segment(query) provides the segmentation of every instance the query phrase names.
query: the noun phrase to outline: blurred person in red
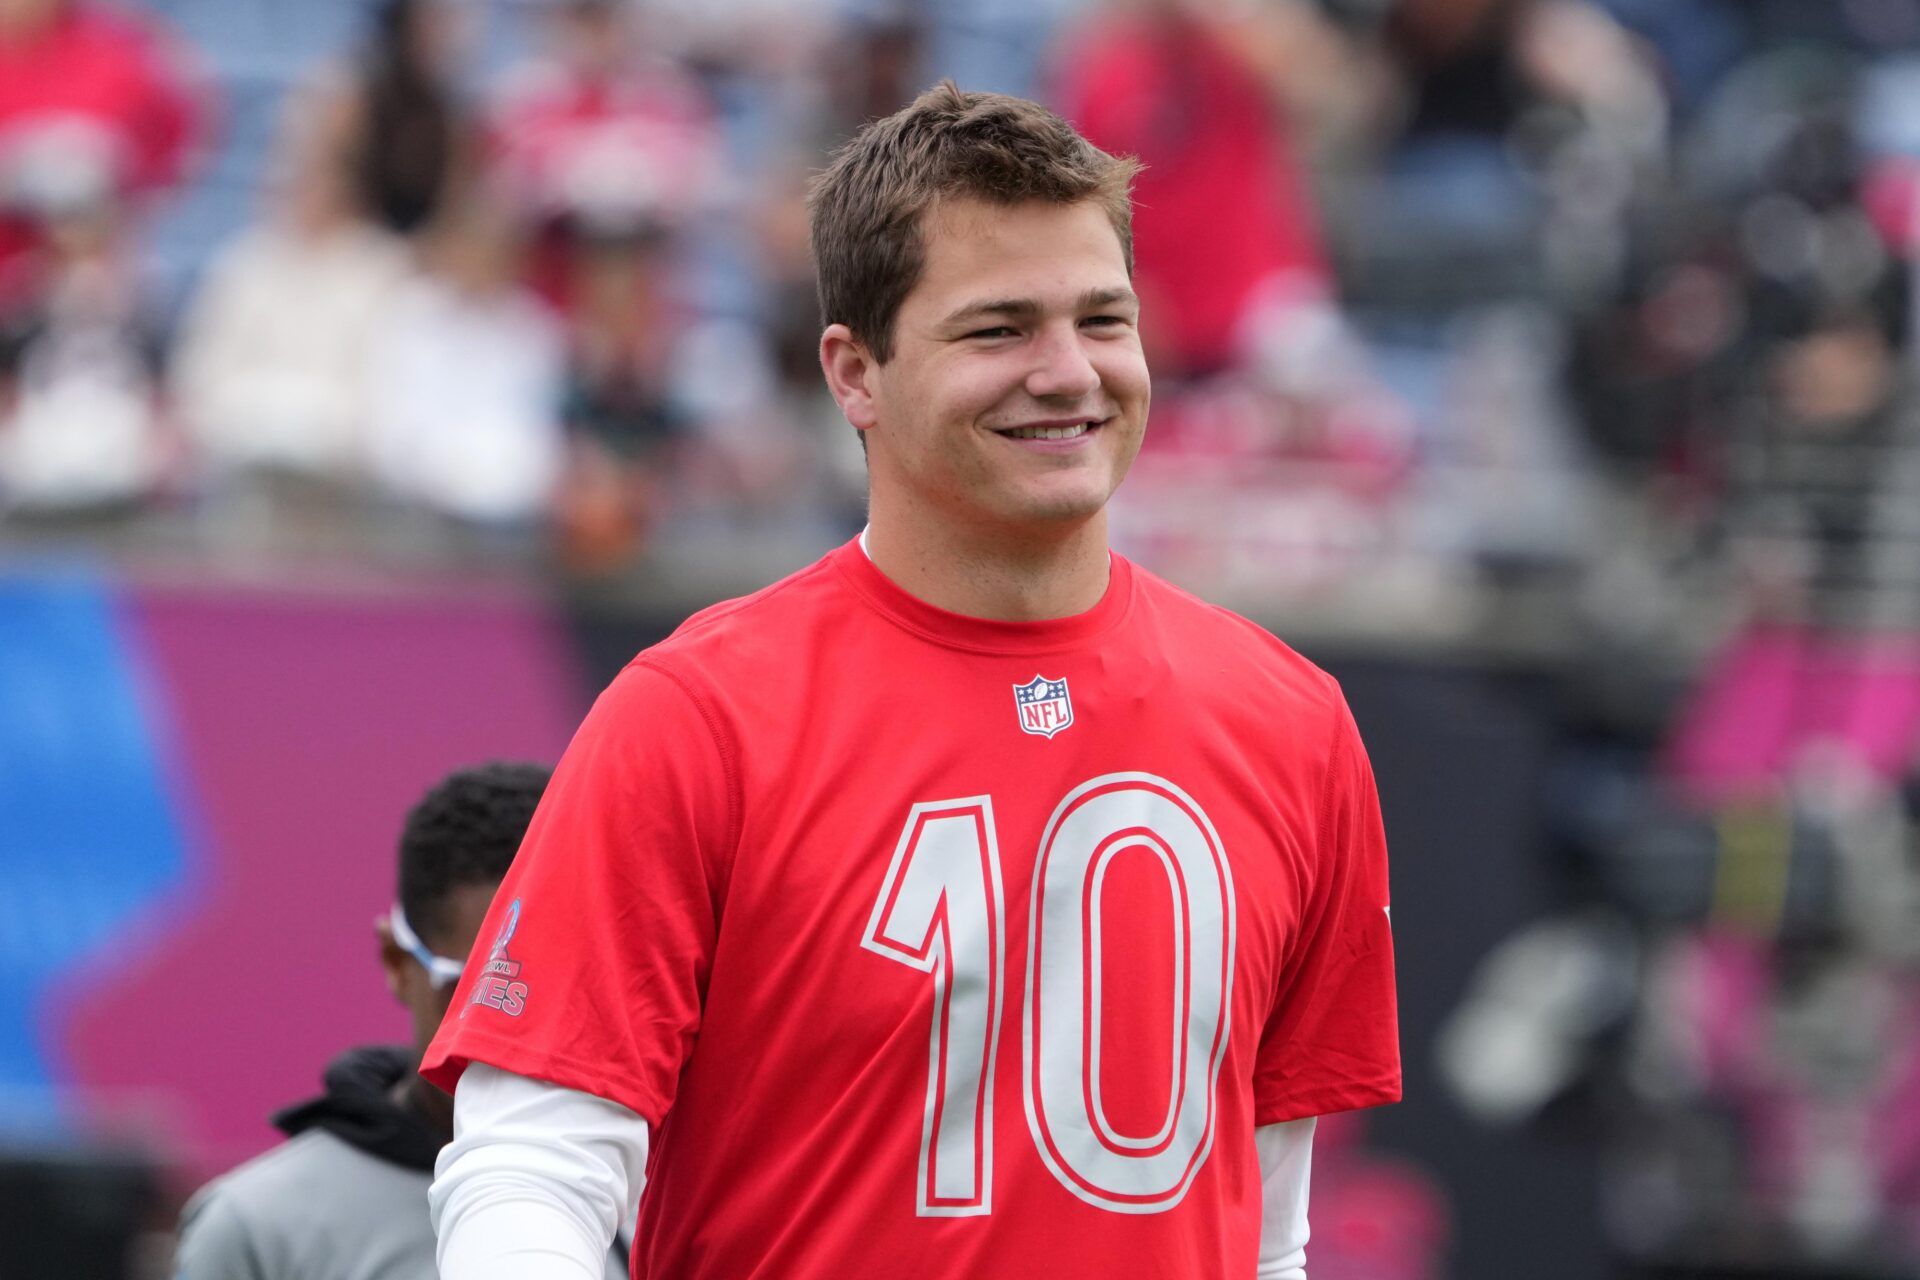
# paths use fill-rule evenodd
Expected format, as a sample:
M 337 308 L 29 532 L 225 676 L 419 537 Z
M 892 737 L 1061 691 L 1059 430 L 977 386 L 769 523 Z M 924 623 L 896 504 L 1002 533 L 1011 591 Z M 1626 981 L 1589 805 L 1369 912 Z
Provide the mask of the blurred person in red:
M 536 285 L 564 310 L 572 308 L 572 253 L 582 242 L 625 230 L 680 229 L 712 199 L 721 179 L 723 156 L 713 113 L 695 81 L 645 47 L 635 14 L 620 0 L 560 0 L 547 20 L 546 51 L 511 73 L 492 114 L 490 173 L 543 231 L 533 267 Z
M 0 310 L 26 304 L 42 284 L 34 250 L 45 247 L 50 212 L 72 205 L 75 183 L 91 185 L 102 175 L 114 201 L 132 214 L 144 199 L 180 181 L 206 114 L 198 93 L 166 38 L 152 26 L 92 0 L 0 0 Z
M 754 510 L 797 490 L 793 431 L 772 394 L 774 381 L 764 339 L 750 324 L 719 320 L 695 301 L 689 283 L 700 241 L 709 249 L 729 197 L 720 121 L 698 82 L 662 54 L 655 23 L 617 0 L 562 0 L 547 17 L 547 49 L 510 76 L 493 115 L 491 174 L 536 230 L 531 279 L 565 318 L 569 348 L 567 415 L 573 447 L 558 506 L 563 549 L 573 568 L 591 573 L 620 566 L 641 547 L 674 493 L 696 491 L 714 506 Z
M 1060 108 L 1097 145 L 1113 153 L 1137 155 L 1145 165 L 1137 186 L 1139 244 L 1136 285 L 1155 317 L 1146 339 L 1157 370 L 1170 377 L 1201 377 L 1241 365 L 1248 352 L 1247 328 L 1260 310 L 1321 303 L 1331 296 L 1332 282 L 1309 185 L 1290 126 L 1287 66 L 1338 57 L 1337 39 L 1304 7 L 1289 3 L 1257 17 L 1196 0 L 1114 0 L 1068 36 L 1060 53 Z
M 1341 311 L 1295 122 L 1309 119 L 1330 133 L 1351 127 L 1337 119 L 1363 110 L 1365 59 L 1314 6 L 1294 0 L 1264 7 L 1219 5 L 1198 0 L 1113 0 L 1066 41 L 1060 52 L 1062 110 L 1104 148 L 1138 156 L 1145 166 L 1138 184 L 1140 243 L 1136 283 L 1153 317 L 1143 335 L 1157 370 L 1190 384 L 1218 378 L 1249 407 L 1248 430 L 1216 429 L 1221 416 L 1201 401 L 1167 397 L 1154 449 L 1242 462 L 1252 455 L 1353 463 L 1368 490 L 1391 491 L 1404 465 L 1411 430 L 1404 407 L 1372 375 L 1366 350 Z

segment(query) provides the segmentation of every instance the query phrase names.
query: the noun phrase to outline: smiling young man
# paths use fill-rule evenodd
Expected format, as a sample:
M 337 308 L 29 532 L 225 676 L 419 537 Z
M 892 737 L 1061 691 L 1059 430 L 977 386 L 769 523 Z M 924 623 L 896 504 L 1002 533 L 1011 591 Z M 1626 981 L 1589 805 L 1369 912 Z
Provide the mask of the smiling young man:
M 432 1190 L 446 1280 L 587 1276 L 638 1198 L 634 1276 L 662 1280 L 1303 1277 L 1309 1152 L 1314 1116 L 1392 1101 L 1400 1094 L 1385 853 L 1370 770 L 1337 685 L 1258 627 L 1187 596 L 1109 552 L 1105 506 L 1138 450 L 1151 398 L 1130 274 L 1130 162 L 1104 155 L 1040 106 L 943 86 L 858 135 L 816 184 L 812 209 L 827 382 L 869 451 L 870 525 L 864 536 L 762 593 L 710 609 L 634 660 L 601 698 L 568 752 L 493 912 L 425 1073 L 456 1093 L 456 1132 Z

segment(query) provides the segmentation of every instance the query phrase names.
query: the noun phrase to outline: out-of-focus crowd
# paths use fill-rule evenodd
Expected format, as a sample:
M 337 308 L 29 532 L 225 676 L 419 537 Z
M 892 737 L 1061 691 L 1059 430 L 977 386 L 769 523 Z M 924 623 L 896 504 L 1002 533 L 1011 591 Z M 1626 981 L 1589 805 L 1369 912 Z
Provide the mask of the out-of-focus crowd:
M 1139 276 L 1159 394 L 1149 452 L 1120 502 L 1120 541 L 1146 562 L 1256 611 L 1277 601 L 1389 636 L 1464 636 L 1521 647 L 1578 632 L 1580 609 L 1683 634 L 1706 600 L 1747 589 L 1840 609 L 1908 609 L 1920 572 L 1890 489 L 1904 401 L 1905 288 L 1920 130 L 1911 0 L 834 0 L 367 0 L 345 45 L 318 48 L 275 101 L 235 87 L 254 72 L 215 39 L 223 13 L 301 38 L 321 0 L 0 1 L 0 530 L 163 516 L 203 541 L 326 538 L 312 511 L 454 531 L 482 546 L 539 547 L 582 575 L 621 575 L 658 548 L 745 535 L 821 544 L 859 521 L 860 454 L 818 385 L 804 187 L 836 142 L 938 76 L 1048 99 L 1106 148 L 1140 155 Z M 237 151 L 259 193 L 244 230 L 202 218 L 155 284 L 152 225 L 195 191 L 270 108 L 272 143 Z
M 0 520 L 168 509 L 231 539 L 313 505 L 421 511 L 489 538 L 542 534 L 578 572 L 620 573 L 656 541 L 754 529 L 773 539 L 825 540 L 859 519 L 860 459 L 815 376 L 804 184 L 835 143 L 939 74 L 1049 99 L 1107 149 L 1140 155 L 1139 272 L 1160 396 L 1148 457 L 1121 500 L 1122 543 L 1154 565 L 1240 602 L 1291 600 L 1395 633 L 1525 635 L 1533 584 L 1560 618 L 1577 569 L 1599 609 L 1657 626 L 1662 593 L 1638 591 L 1649 571 L 1739 542 L 1737 570 L 1775 594 L 1820 593 L 1860 608 L 1851 587 L 1920 577 L 1861 535 L 1877 490 L 1900 479 L 1873 459 L 1898 418 L 1912 174 L 1920 147 L 1908 1 L 1578 0 L 1065 0 L 1026 4 L 382 0 L 365 6 L 351 46 L 323 51 L 280 99 L 274 142 L 253 156 L 259 211 L 244 232 L 195 245 L 173 291 L 148 287 L 146 225 L 237 122 L 220 106 L 235 69 L 164 34 L 165 10 L 110 9 L 104 0 L 0 0 Z M 483 66 L 484 26 L 511 22 L 524 47 Z
M 274 144 L 260 157 L 258 213 L 250 227 L 207 250 L 180 300 L 143 288 L 142 228 L 169 186 L 193 180 L 195 158 L 222 129 L 219 76 L 160 32 L 155 16 L 81 0 L 0 2 L 0 351 L 0 504 L 15 521 L 191 508 L 244 537 L 249 511 L 410 507 L 504 537 L 556 529 L 571 563 L 588 571 L 624 564 L 667 508 L 711 504 L 793 509 L 823 504 L 819 435 L 803 422 L 811 401 L 784 393 L 773 297 L 806 275 L 804 243 L 789 224 L 809 153 L 762 135 L 748 159 L 718 98 L 731 84 L 767 97 L 742 109 L 761 126 L 805 130 L 827 85 L 798 78 L 823 52 L 803 14 L 732 14 L 740 33 L 605 2 L 552 3 L 532 18 L 541 46 L 479 88 L 468 62 L 485 8 L 439 0 L 386 0 L 365 7 L 358 44 L 324 59 L 283 95 Z
M 788 565 L 860 524 L 861 453 L 820 384 L 804 204 L 807 179 L 839 140 L 936 79 L 1042 97 L 1108 149 L 1142 157 L 1135 239 L 1156 399 L 1147 448 L 1116 503 L 1116 540 L 1139 560 L 1301 638 L 1324 626 L 1417 653 L 1458 644 L 1552 664 L 1572 690 L 1544 799 L 1574 906 L 1490 959 L 1439 1048 L 1460 1103 L 1492 1123 L 1535 1117 L 1578 1095 L 1608 1119 L 1613 1241 L 1656 1273 L 1902 1275 L 1920 1253 L 1920 783 L 1920 446 L 1912 279 L 1920 249 L 1920 0 L 367 0 L 335 42 L 339 0 L 0 0 L 0 539 L 89 537 L 123 549 L 531 558 L 586 583 L 656 581 L 670 563 L 763 578 L 753 550 Z M 246 218 L 176 219 L 232 160 L 256 191 Z M 265 95 L 251 53 L 265 43 L 303 66 Z

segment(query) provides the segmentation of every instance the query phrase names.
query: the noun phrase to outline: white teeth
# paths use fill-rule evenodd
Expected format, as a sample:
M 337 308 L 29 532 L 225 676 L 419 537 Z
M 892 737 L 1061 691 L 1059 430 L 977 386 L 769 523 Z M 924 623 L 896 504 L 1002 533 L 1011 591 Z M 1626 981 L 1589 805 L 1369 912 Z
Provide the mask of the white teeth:
M 1089 424 L 1083 422 L 1067 427 L 1045 427 L 1015 428 L 1002 433 L 1016 439 L 1062 440 L 1075 438 L 1085 433 L 1089 428 Z

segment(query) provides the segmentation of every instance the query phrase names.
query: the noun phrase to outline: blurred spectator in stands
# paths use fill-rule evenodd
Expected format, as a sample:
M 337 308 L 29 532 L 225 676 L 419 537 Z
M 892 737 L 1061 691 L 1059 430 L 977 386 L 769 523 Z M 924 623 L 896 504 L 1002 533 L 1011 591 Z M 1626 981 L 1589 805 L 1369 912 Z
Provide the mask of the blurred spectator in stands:
M 1667 105 L 1654 57 L 1594 0 L 1397 0 L 1378 27 L 1381 46 L 1401 86 L 1387 111 L 1382 170 L 1355 201 L 1350 214 L 1370 237 L 1406 246 L 1388 273 L 1465 298 L 1492 289 L 1537 289 L 1543 276 L 1572 293 L 1609 287 L 1625 256 L 1623 219 L 1642 179 L 1660 176 L 1667 139 Z
M 1273 522 L 1252 512 L 1283 506 L 1305 512 L 1304 486 L 1324 499 L 1309 518 L 1324 543 L 1369 542 L 1404 471 L 1411 434 L 1402 405 L 1379 385 L 1337 298 L 1308 174 L 1292 129 L 1298 103 L 1329 79 L 1328 67 L 1359 67 L 1352 45 L 1310 4 L 1226 7 L 1189 0 L 1111 0 L 1068 34 L 1059 53 L 1062 111 L 1105 150 L 1136 155 L 1146 164 L 1135 185 L 1136 287 L 1143 299 L 1142 336 L 1168 393 L 1160 402 L 1128 520 L 1143 548 L 1185 543 L 1206 548 L 1191 563 L 1280 562 L 1260 530 Z M 1223 500 L 1238 494 L 1247 515 L 1222 521 L 1190 542 L 1179 515 L 1162 524 L 1196 480 Z M 1318 547 L 1308 555 L 1320 567 L 1339 560 Z M 1157 468 L 1162 457 L 1178 462 L 1180 474 Z M 1325 580 L 1318 568 L 1289 581 Z
M 1664 113 L 1664 97 L 1650 75 L 1650 60 L 1606 9 L 1592 0 L 1397 0 L 1382 27 L 1387 50 L 1407 76 L 1408 89 L 1402 135 L 1409 140 L 1503 139 L 1537 106 L 1560 103 L 1590 112 Z
M 1248 353 L 1247 328 L 1258 312 L 1285 313 L 1292 305 L 1309 306 L 1329 299 L 1332 283 L 1307 182 L 1288 128 L 1282 73 L 1251 58 L 1241 19 L 1229 19 L 1189 0 L 1116 0 L 1072 33 L 1061 53 L 1060 107 L 1096 144 L 1113 153 L 1137 155 L 1146 165 L 1135 186 L 1136 285 L 1145 304 L 1144 336 L 1161 377 L 1201 377 L 1238 366 Z M 1302 34 L 1301 47 L 1323 48 L 1333 41 L 1305 8 L 1289 4 L 1274 10 Z M 1259 41 L 1261 50 L 1286 45 Z
M 699 80 L 723 120 L 733 165 L 743 172 L 756 173 L 760 165 L 792 160 L 794 151 L 812 146 L 824 98 L 842 87 L 823 72 L 836 52 L 858 37 L 859 24 L 846 11 L 860 9 L 862 0 L 647 0 L 647 33 Z
M 753 169 L 752 222 L 748 236 L 759 289 L 760 360 L 773 384 L 767 394 L 777 405 L 785 447 L 770 457 L 761 450 L 754 485 L 764 490 L 777 484 L 772 459 L 786 457 L 818 485 L 806 492 L 832 527 L 853 530 L 864 524 L 867 480 L 864 453 L 819 376 L 818 347 L 820 324 L 806 210 L 807 184 L 820 156 L 839 146 L 868 120 L 891 114 L 924 88 L 927 16 L 918 9 L 862 0 L 835 0 L 830 19 L 818 14 L 811 30 L 817 42 L 794 67 L 801 75 L 784 96 L 788 114 L 774 123 L 783 147 Z M 736 467 L 733 481 L 715 478 L 737 493 L 747 472 Z M 792 0 L 738 0 L 745 7 L 788 3 Z M 744 438 L 739 444 L 750 454 L 753 446 Z
M 0 310 L 29 303 L 37 287 L 36 248 L 46 247 L 49 221 L 81 199 L 97 200 L 102 189 L 126 221 L 135 219 L 142 200 L 176 183 L 185 170 L 204 115 L 202 104 L 167 40 L 147 24 L 91 0 L 0 0 Z
M 1898 178 L 1900 162 L 1877 161 L 1860 146 L 1860 80 L 1845 60 L 1807 48 L 1751 59 L 1703 109 L 1690 135 L 1684 183 L 1646 229 L 1624 289 L 1588 315 L 1572 370 L 1593 440 L 1627 480 L 1647 481 L 1675 530 L 1694 542 L 1730 550 L 1754 615 L 1762 622 L 1852 626 L 1868 618 L 1910 626 L 1920 621 L 1899 511 L 1912 448 L 1911 378 L 1902 373 L 1901 348 L 1910 338 L 1911 202 Z
M 721 121 L 698 81 L 667 59 L 659 18 L 613 0 L 565 0 L 549 15 L 547 50 L 511 77 L 494 116 L 495 177 L 538 231 L 533 278 L 566 318 L 572 359 L 567 413 L 575 444 L 558 509 L 564 549 L 573 568 L 591 573 L 621 566 L 640 550 L 673 498 L 683 507 L 704 507 L 731 517 L 758 514 L 809 495 L 789 416 L 777 401 L 769 356 L 740 279 L 754 248 L 745 234 L 728 246 L 716 232 L 742 204 L 730 181 Z M 754 49 L 785 31 L 774 22 L 733 57 L 784 66 L 799 54 Z M 681 13 L 681 38 L 697 37 L 700 25 Z M 723 85 L 739 66 L 707 66 Z M 795 121 L 781 118 L 777 137 L 791 141 Z M 726 10 L 703 19 L 724 26 Z M 764 117 L 764 101 L 745 115 Z
M 591 571 L 623 565 L 640 547 L 659 512 L 662 478 L 674 461 L 675 447 L 690 424 L 676 385 L 679 339 L 688 318 L 673 298 L 666 277 L 671 267 L 662 232 L 656 227 L 640 227 L 626 233 L 581 238 L 573 247 L 567 292 L 573 303 L 565 414 L 575 444 L 560 513 L 565 558 L 576 570 Z
M 1868 171 L 1847 106 L 1858 87 L 1851 76 L 1791 74 L 1799 111 L 1797 122 L 1761 152 L 1755 187 L 1742 191 L 1738 225 L 1750 321 L 1750 366 L 1730 405 L 1727 528 L 1747 568 L 1763 564 L 1790 548 L 1796 559 L 1788 599 L 1766 599 L 1766 579 L 1753 580 L 1760 618 L 1842 630 L 1889 623 L 1920 625 L 1906 564 L 1878 564 L 1879 552 L 1909 541 L 1903 487 L 1912 482 L 1896 461 L 1914 447 L 1912 378 L 1903 376 L 1900 357 L 1910 307 L 1908 274 L 1861 205 L 1862 182 Z
M 547 20 L 547 50 L 511 74 L 493 116 L 494 175 L 540 233 L 533 268 L 539 289 L 564 310 L 571 310 L 572 256 L 577 246 L 643 229 L 680 233 L 714 196 L 724 175 L 724 156 L 712 113 L 696 82 L 643 45 L 632 10 L 620 0 L 560 0 Z
M 1517 40 L 1531 0 L 1399 0 L 1388 13 L 1383 29 L 1387 51 L 1405 72 L 1408 99 L 1402 133 L 1409 138 L 1465 136 L 1500 140 L 1532 101 Z
M 1904 514 L 1896 530 L 1880 528 L 1886 481 L 1895 479 L 1887 460 L 1913 441 L 1900 418 L 1911 415 L 1911 405 L 1903 400 L 1897 352 L 1889 334 L 1871 315 L 1837 311 L 1814 318 L 1803 333 L 1774 345 L 1766 357 L 1734 449 L 1728 530 L 1745 544 L 1752 561 L 1775 571 L 1755 582 L 1761 616 L 1843 628 L 1897 621 L 1911 626 L 1913 616 L 1877 617 L 1874 555 L 1885 534 L 1906 527 Z M 1778 578 L 1780 552 L 1788 551 L 1793 565 L 1786 581 Z M 1901 565 L 1900 583 L 1911 578 Z
M 737 320 L 700 316 L 676 299 L 668 284 L 674 260 L 663 232 L 641 232 L 582 239 L 574 245 L 569 293 L 574 302 L 566 416 L 574 443 L 559 513 L 566 561 L 577 571 L 593 573 L 622 567 L 644 549 L 650 531 L 675 508 L 700 507 L 731 518 L 758 521 L 812 502 L 818 466 L 761 331 Z
M 0 500 L 14 510 L 93 508 L 137 501 L 160 481 L 168 456 L 159 416 L 158 345 L 138 288 L 137 235 L 145 200 L 182 178 L 205 113 L 194 86 L 161 32 L 112 8 L 82 0 L 0 0 Z
M 410 235 L 420 231 L 470 184 L 479 162 L 480 133 L 462 101 L 455 82 L 454 63 L 460 51 L 464 15 L 447 0 L 379 0 L 365 43 L 345 67 L 324 76 L 303 107 L 313 114 L 323 147 L 339 153 L 348 167 L 356 206 L 365 217 L 395 233 Z
M 370 454 L 375 476 L 392 494 L 463 521 L 495 526 L 523 526 L 547 514 L 564 456 L 561 410 L 565 361 L 562 331 L 544 304 L 521 285 L 524 233 L 516 218 L 494 203 L 478 199 L 443 214 L 421 246 L 422 272 L 390 298 L 372 336 Z
M 159 343 L 140 301 L 114 176 L 102 167 L 80 182 L 79 156 L 61 207 L 41 206 L 38 249 L 41 282 L 35 298 L 0 317 L 0 509 L 40 513 L 117 508 L 145 497 L 162 478 L 170 454 L 160 418 Z
M 864 453 L 819 374 L 818 347 L 820 323 L 810 245 L 806 197 L 807 175 L 794 165 L 783 178 L 770 181 L 758 222 L 758 246 L 770 297 L 767 343 L 779 400 L 795 418 L 796 431 L 811 444 L 822 486 L 822 511 L 851 531 L 865 524 L 867 477 Z
M 921 25 L 905 13 L 884 12 L 850 20 L 817 71 L 826 80 L 829 143 L 836 146 L 871 119 L 888 116 L 915 98 L 925 85 L 920 79 L 926 37 Z
M 1033 98 L 1045 75 L 1045 56 L 1061 27 L 1092 5 L 1089 0 L 923 0 L 912 6 L 924 28 L 924 58 L 912 69 L 918 86 L 945 75 L 971 91 L 998 92 Z M 1218 11 L 1234 7 L 1213 1 L 1197 7 Z
M 370 407 L 369 364 L 376 330 L 411 268 L 401 240 L 362 218 L 350 156 L 296 102 L 287 119 L 264 220 L 218 254 L 187 310 L 174 356 L 174 387 L 183 424 L 216 475 L 236 469 L 261 467 L 350 482 L 364 475 Z
M 1759 50 L 1699 102 L 1674 188 L 1642 229 L 1627 290 L 1595 314 L 1575 369 L 1597 442 L 1705 572 L 1727 608 L 1687 601 L 1695 680 L 1651 755 L 1584 748 L 1554 789 L 1555 826 L 1577 834 L 1581 863 L 1608 904 L 1534 926 L 1495 953 L 1441 1044 L 1442 1067 L 1469 1106 L 1491 1119 L 1531 1117 L 1580 1086 L 1603 1108 L 1607 1226 L 1632 1275 L 1882 1276 L 1911 1274 L 1920 1255 L 1920 1049 L 1914 918 L 1920 894 L 1920 809 L 1911 780 L 1920 726 L 1920 542 L 1912 519 L 1920 453 L 1910 365 L 1912 190 L 1873 151 L 1911 133 L 1898 119 L 1913 96 L 1851 50 L 1877 42 L 1853 24 L 1920 35 L 1920 6 L 1898 0 L 1882 5 L 1753 5 L 1754 24 L 1790 29 L 1792 44 Z M 1645 604 L 1616 593 L 1617 610 L 1594 614 L 1598 639 L 1645 623 Z M 1669 590 L 1686 566 L 1670 562 L 1644 578 L 1641 596 Z
M 1585 1082 L 1604 1119 L 1606 1221 L 1617 1251 L 1642 1265 L 1622 1275 L 1909 1276 L 1920 1259 L 1920 932 L 1920 797 L 1911 780 L 1882 777 L 1858 749 L 1867 743 L 1846 729 L 1780 759 L 1770 776 L 1747 778 L 1740 794 L 1684 805 L 1670 786 L 1614 788 L 1612 834 L 1595 848 L 1604 880 L 1636 914 L 1637 931 L 1611 909 L 1536 924 L 1502 946 L 1485 964 L 1442 1039 L 1442 1071 L 1470 1108 L 1492 1122 L 1529 1119 Z M 1805 694 L 1845 702 L 1847 680 L 1808 680 Z
M 1747 55 L 1754 33 L 1755 7 L 1744 0 L 1598 0 L 1614 18 L 1653 48 L 1663 65 L 1662 82 L 1678 115 L 1684 118 L 1706 101 L 1723 77 Z M 1815 0 L 1822 8 L 1865 10 L 1874 6 L 1831 6 Z M 1889 6 L 1877 6 L 1885 14 Z

